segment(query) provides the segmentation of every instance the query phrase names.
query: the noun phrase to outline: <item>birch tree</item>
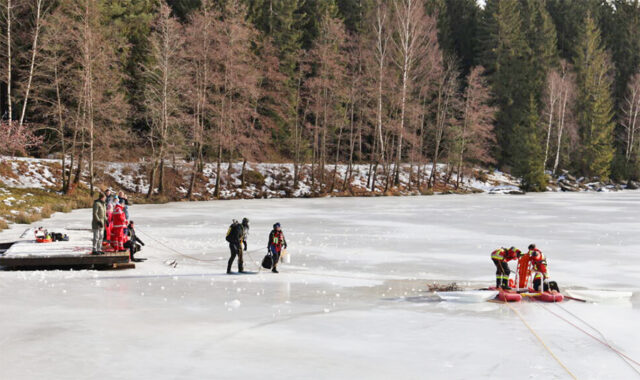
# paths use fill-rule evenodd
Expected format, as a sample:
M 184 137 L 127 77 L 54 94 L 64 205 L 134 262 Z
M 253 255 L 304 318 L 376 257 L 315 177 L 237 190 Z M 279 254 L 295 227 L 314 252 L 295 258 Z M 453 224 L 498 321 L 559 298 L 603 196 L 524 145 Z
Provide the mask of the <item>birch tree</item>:
M 621 108 L 621 113 L 620 122 L 623 128 L 622 140 L 624 141 L 625 152 L 624 152 L 626 163 L 629 164 L 637 153 L 638 139 L 637 134 L 640 129 L 640 74 L 634 74 L 631 78 L 627 86 L 627 90 Z
M 395 51 L 394 61 L 399 70 L 399 76 L 400 110 L 395 159 L 395 170 L 394 183 L 398 186 L 400 165 L 402 158 L 403 144 L 405 137 L 407 125 L 407 113 L 411 99 L 411 91 L 413 86 L 420 74 L 430 70 L 438 50 L 436 19 L 426 14 L 423 2 L 418 0 L 399 0 L 393 2 L 395 13 L 393 40 Z
M 26 87 L 23 99 L 21 112 L 19 121 L 20 127 L 24 124 L 26 113 L 34 75 L 34 71 L 36 67 L 36 61 L 39 49 L 39 45 L 38 44 L 42 27 L 44 14 L 46 10 L 44 7 L 44 0 L 34 0 L 33 8 L 34 18 L 33 36 L 31 50 Z
M 558 112 L 556 109 L 560 100 L 561 92 L 560 88 L 562 79 L 560 74 L 555 70 L 550 70 L 546 79 L 546 84 L 544 96 L 544 103 L 546 115 L 545 126 L 546 131 L 544 161 L 544 167 L 546 170 L 549 155 L 549 151 L 552 132 L 553 127 L 555 122 L 554 118 Z
M 376 115 L 374 134 L 374 149 L 372 149 L 372 161 L 375 161 L 372 169 L 373 175 L 371 181 L 371 189 L 374 190 L 376 181 L 377 168 L 379 164 L 383 165 L 386 175 L 389 176 L 389 166 L 387 162 L 388 156 L 384 136 L 384 124 L 387 120 L 387 112 L 384 104 L 388 102 L 387 94 L 388 88 L 389 61 L 391 33 L 390 28 L 390 12 L 389 8 L 385 2 L 379 0 L 373 12 L 370 23 L 371 27 L 371 40 L 369 45 L 374 47 L 367 56 L 369 63 L 366 69 L 372 73 L 372 82 L 375 84 L 371 90 L 375 91 L 376 101 L 375 115 Z
M 12 36 L 12 27 L 14 4 L 11 0 L 6 0 L 4 12 L 6 27 L 5 39 L 6 55 L 6 76 L 7 98 L 8 115 L 7 118 L 11 123 L 13 121 L 12 90 L 13 80 L 12 76 L 13 70 L 13 56 L 12 47 L 13 43 Z
M 577 125 L 573 113 L 576 97 L 576 90 L 575 77 L 570 66 L 564 60 L 561 64 L 561 79 L 559 83 L 559 104 L 557 108 L 558 114 L 556 118 L 558 122 L 556 137 L 556 150 L 553 168 L 553 174 L 556 174 L 561 158 L 561 151 L 566 134 L 576 142 Z

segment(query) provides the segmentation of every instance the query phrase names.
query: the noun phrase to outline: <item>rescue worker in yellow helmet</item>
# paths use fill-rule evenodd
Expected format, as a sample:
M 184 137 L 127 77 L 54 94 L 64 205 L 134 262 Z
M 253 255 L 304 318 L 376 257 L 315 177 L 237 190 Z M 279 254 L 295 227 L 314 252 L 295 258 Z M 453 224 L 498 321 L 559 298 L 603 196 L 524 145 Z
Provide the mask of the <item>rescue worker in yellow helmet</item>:
M 496 287 L 501 288 L 506 290 L 510 290 L 509 283 L 509 276 L 511 272 L 507 262 L 513 260 L 517 259 L 522 256 L 522 252 L 518 249 L 514 247 L 508 249 L 503 247 L 493 251 L 491 254 L 491 258 L 493 262 L 496 267 Z

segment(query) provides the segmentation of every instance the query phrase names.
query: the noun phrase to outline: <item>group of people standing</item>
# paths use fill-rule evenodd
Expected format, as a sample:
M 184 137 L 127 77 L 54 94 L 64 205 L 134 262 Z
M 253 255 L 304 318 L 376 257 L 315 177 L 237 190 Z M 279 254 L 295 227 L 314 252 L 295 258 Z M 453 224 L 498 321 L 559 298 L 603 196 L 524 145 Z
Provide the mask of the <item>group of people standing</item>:
M 241 223 L 234 219 L 226 234 L 226 239 L 229 244 L 230 252 L 230 256 L 227 267 L 227 274 L 231 274 L 232 265 L 237 256 L 238 264 L 238 273 L 245 273 L 244 268 L 243 253 L 248 250 L 247 242 L 249 231 L 249 219 L 245 217 Z M 271 256 L 271 271 L 278 274 L 277 265 L 280 259 L 283 249 L 287 249 L 287 243 L 282 230 L 280 223 L 275 223 L 272 230 L 269 235 L 267 246 L 267 254 Z
M 127 197 L 122 191 L 117 194 L 108 189 L 104 193 L 100 193 L 93 205 L 93 214 L 92 221 L 93 239 L 92 254 L 97 255 L 101 255 L 107 252 L 125 252 L 129 250 L 132 261 L 136 252 L 140 250 L 140 246 L 145 244 L 136 236 L 135 226 L 134 222 L 129 219 L 129 202 Z
M 523 256 L 528 255 L 532 271 L 534 273 L 533 280 L 533 287 L 535 291 L 539 291 L 542 284 L 544 292 L 548 290 L 548 286 L 547 281 L 549 277 L 546 258 L 541 251 L 537 248 L 535 244 L 528 245 L 528 251 L 525 255 L 519 249 L 512 247 L 507 249 L 503 247 L 495 250 L 491 253 L 491 258 L 496 268 L 496 287 L 506 290 L 511 290 L 509 283 L 509 276 L 511 272 L 508 263 L 509 261 L 519 259 Z

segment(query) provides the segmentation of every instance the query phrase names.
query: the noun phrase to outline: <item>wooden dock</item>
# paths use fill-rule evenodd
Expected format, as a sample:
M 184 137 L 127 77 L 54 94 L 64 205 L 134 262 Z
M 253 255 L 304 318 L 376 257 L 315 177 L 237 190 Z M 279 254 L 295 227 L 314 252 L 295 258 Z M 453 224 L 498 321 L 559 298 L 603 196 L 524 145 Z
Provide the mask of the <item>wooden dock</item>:
M 31 237 L 34 229 L 29 229 L 23 234 L 22 239 L 14 242 L 0 243 L 0 269 L 5 270 L 65 269 L 128 269 L 135 268 L 135 264 L 130 261 L 129 252 L 111 252 L 100 255 L 91 255 L 91 235 L 89 231 L 69 230 L 63 231 L 69 234 L 70 240 L 63 242 L 38 243 Z
M 18 256 L 14 257 L 10 256 L 0 256 L 0 267 L 5 270 L 38 269 L 53 269 L 72 268 L 95 269 L 128 269 L 135 268 L 135 264 L 130 262 L 128 252 L 122 253 L 107 253 L 103 255 L 80 254 L 58 255 Z

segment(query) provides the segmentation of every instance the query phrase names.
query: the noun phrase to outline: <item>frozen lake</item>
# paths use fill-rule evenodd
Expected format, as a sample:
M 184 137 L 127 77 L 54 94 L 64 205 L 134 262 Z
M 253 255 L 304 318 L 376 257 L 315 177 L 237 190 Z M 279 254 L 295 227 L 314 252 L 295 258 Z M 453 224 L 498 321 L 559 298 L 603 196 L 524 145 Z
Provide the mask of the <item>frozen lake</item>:
M 609 348 L 571 325 L 568 321 L 634 359 L 640 360 L 640 221 L 640 192 L 617 193 L 545 194 L 521 196 L 480 195 L 386 198 L 348 198 L 228 201 L 133 206 L 130 211 L 141 238 L 147 244 L 140 256 L 149 257 L 133 271 L 64 271 L 0 272 L 0 379 L 208 379 L 242 378 L 469 379 L 548 378 L 617 379 L 640 378 L 640 373 Z M 584 304 L 572 301 L 557 305 L 526 303 L 512 305 L 546 345 L 548 351 L 510 307 L 496 303 L 460 304 L 434 301 L 426 286 L 435 281 L 477 288 L 495 284 L 495 269 L 488 256 L 497 247 L 514 245 L 524 250 L 532 241 L 548 256 L 551 277 L 563 288 L 635 291 L 630 301 L 619 303 Z M 246 269 L 257 271 L 272 223 L 281 222 L 289 245 L 292 262 L 281 266 L 281 274 L 225 275 L 228 249 L 223 237 L 232 218 L 252 220 Z M 50 228 L 88 228 L 91 210 L 79 210 L 35 224 Z M 27 227 L 22 226 L 0 233 L 0 241 L 9 241 Z M 166 264 L 169 259 L 178 261 L 175 268 Z M 205 261 L 180 256 L 176 251 Z

